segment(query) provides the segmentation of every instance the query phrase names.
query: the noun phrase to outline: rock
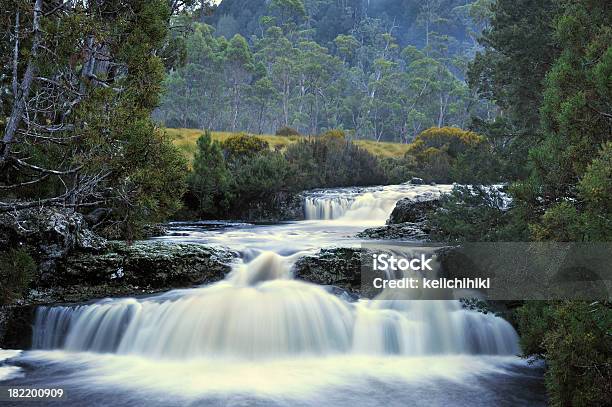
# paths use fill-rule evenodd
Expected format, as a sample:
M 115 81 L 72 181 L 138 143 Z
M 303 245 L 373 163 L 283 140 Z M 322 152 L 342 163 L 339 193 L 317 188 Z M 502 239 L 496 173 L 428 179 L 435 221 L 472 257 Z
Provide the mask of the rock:
M 422 178 L 414 177 L 409 181 L 410 184 L 415 185 L 424 185 L 425 183 L 423 179 Z
M 232 214 L 232 218 L 250 222 L 270 222 L 289 221 L 304 220 L 303 195 L 286 192 L 278 192 L 268 199 L 259 201 L 250 202 L 246 208 L 236 213 Z
M 106 245 L 106 240 L 91 232 L 83 216 L 71 210 L 65 209 L 35 208 L 0 214 L 0 250 L 12 247 L 27 247 L 30 253 L 39 263 L 39 276 L 42 281 L 50 278 L 54 272 L 59 262 L 63 259 L 73 250 L 77 249 L 85 252 L 103 250 Z
M 357 234 L 357 237 L 371 239 L 394 240 L 423 240 L 427 238 L 427 234 L 423 229 L 422 223 L 414 223 L 406 222 L 408 223 L 393 224 L 380 227 L 366 229 L 366 230 Z
M 9 349 L 27 349 L 31 346 L 32 329 L 36 307 L 28 305 L 29 306 L 0 306 L 0 348 Z
M 323 249 L 315 255 L 302 257 L 295 264 L 293 269 L 295 278 L 317 284 L 335 286 L 352 293 L 359 292 L 361 287 L 361 253 L 360 249 L 350 248 L 335 248 L 333 249 Z
M 95 253 L 79 251 L 72 252 L 57 268 L 52 280 L 31 291 L 28 297 L 28 303 L 82 302 L 105 297 L 130 296 L 154 293 L 175 288 L 185 288 L 221 280 L 232 268 L 228 265 L 236 255 L 228 250 L 212 248 L 196 244 L 181 244 L 145 241 L 130 245 L 120 242 L 109 242 L 105 251 Z
M 431 194 L 427 195 L 423 195 L 417 199 L 407 198 L 402 199 L 396 203 L 396 205 L 387 222 L 388 225 L 395 224 L 424 222 L 426 219 L 427 213 L 438 208 L 440 198 L 438 195 Z
M 163 236 L 167 235 L 168 231 L 168 229 L 165 225 L 159 224 L 152 224 L 150 225 L 145 225 L 143 228 L 143 238 L 149 238 Z

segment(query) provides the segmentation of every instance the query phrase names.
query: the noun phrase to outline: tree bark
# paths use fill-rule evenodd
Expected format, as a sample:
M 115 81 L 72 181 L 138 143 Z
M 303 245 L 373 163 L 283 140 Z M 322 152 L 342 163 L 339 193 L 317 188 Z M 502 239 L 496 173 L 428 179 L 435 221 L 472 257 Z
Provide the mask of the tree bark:
M 41 36 L 40 19 L 42 15 L 42 0 L 36 0 L 33 13 L 33 41 L 31 49 L 31 53 L 25 73 L 19 90 L 12 108 L 11 114 L 7 123 L 4 136 L 2 142 L 2 151 L 0 163 L 4 163 L 8 159 L 9 155 L 16 131 L 22 119 L 27 99 L 29 96 L 32 83 L 34 79 L 36 68 L 36 61 L 41 40 Z

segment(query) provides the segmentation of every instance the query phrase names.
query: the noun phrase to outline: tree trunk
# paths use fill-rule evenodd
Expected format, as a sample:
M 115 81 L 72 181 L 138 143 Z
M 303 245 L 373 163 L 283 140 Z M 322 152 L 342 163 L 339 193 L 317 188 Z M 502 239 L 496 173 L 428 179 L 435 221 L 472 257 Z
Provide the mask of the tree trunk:
M 23 116 L 27 98 L 29 97 L 31 86 L 34 79 L 36 68 L 35 66 L 41 39 L 40 18 L 42 14 L 42 0 L 36 0 L 33 13 L 33 32 L 34 36 L 32 44 L 30 57 L 28 63 L 20 88 L 15 96 L 15 101 L 12 108 L 11 114 L 7 123 L 4 136 L 2 142 L 3 146 L 2 155 L 0 161 L 4 162 L 8 159 L 15 134 Z

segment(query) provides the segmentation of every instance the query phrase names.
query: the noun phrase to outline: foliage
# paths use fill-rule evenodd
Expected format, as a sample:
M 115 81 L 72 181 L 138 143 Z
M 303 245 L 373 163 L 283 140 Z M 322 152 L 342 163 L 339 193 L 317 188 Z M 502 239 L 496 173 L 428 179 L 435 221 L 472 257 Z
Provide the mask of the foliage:
M 499 164 L 494 155 L 490 154 L 491 150 L 490 146 L 483 137 L 475 133 L 457 128 L 445 127 L 441 128 L 431 128 L 420 133 L 416 138 L 414 142 L 409 145 L 405 157 L 408 161 L 412 162 L 411 167 L 417 176 L 429 181 L 446 182 L 460 181 L 470 183 L 481 183 L 493 180 L 499 177 Z
M 612 358 L 610 351 L 612 344 L 610 333 L 612 329 L 612 312 L 610 303 L 595 302 L 590 304 L 580 301 L 544 302 L 532 301 L 521 307 L 517 312 L 522 348 L 527 355 L 540 355 L 546 358 L 548 368 L 546 374 L 546 383 L 552 406 L 603 406 L 609 404 L 609 395 L 612 391 Z
M 559 57 L 551 68 L 546 77 L 543 103 L 541 111 L 545 137 L 539 144 L 531 149 L 529 157 L 532 170 L 530 179 L 525 182 L 531 185 L 518 202 L 529 211 L 540 216 L 531 220 L 535 239 L 574 240 L 609 240 L 611 236 L 609 209 L 589 200 L 596 197 L 588 191 L 608 188 L 609 179 L 602 170 L 610 153 L 607 143 L 612 135 L 610 128 L 610 119 L 605 111 L 612 103 L 609 81 L 612 64 L 612 31 L 610 27 L 612 14 L 606 1 L 595 1 L 586 3 L 562 1 L 563 9 L 556 21 L 555 36 L 561 50 Z M 598 225 L 593 224 L 592 219 L 596 220 Z
M 252 202 L 265 202 L 273 198 L 275 193 L 281 191 L 286 190 L 286 182 L 289 170 L 289 165 L 282 153 L 265 150 L 250 157 L 243 157 L 233 164 L 232 168 L 233 182 L 232 193 L 236 198 L 234 205 L 239 207 Z
M 427 127 L 451 125 L 466 127 L 471 113 L 487 109 L 469 91 L 464 80 L 467 56 L 476 45 L 456 42 L 453 35 L 463 39 L 465 28 L 472 27 L 476 14 L 454 12 L 453 6 L 467 6 L 458 0 L 429 1 L 427 6 L 411 0 L 408 5 L 396 1 L 384 7 L 359 5 L 355 2 L 342 6 L 335 1 L 276 0 L 271 2 L 227 0 L 220 5 L 216 14 L 205 20 L 218 28 L 197 22 L 186 39 L 187 57 L 185 66 L 173 71 L 165 82 L 167 91 L 154 117 L 168 127 L 191 127 L 259 133 L 290 127 L 303 134 L 318 134 L 326 129 L 347 128 L 355 138 L 407 142 Z M 414 38 L 394 28 L 396 24 L 410 23 L 419 34 Z M 401 23 L 382 12 L 389 7 L 405 17 Z M 456 31 L 446 29 L 446 22 L 458 26 Z M 232 50 L 239 50 L 240 58 L 234 59 Z M 417 20 L 426 22 L 427 27 L 418 27 Z M 338 15 L 331 21 L 329 13 Z
M 116 1 L 111 5 L 79 1 L 67 3 L 61 7 L 52 7 L 46 2 L 34 2 L 43 10 L 33 10 L 31 2 L 3 2 L 1 49 L 17 49 L 16 59 L 11 52 L 0 52 L 0 117 L 9 117 L 0 146 L 0 184 L 8 199 L 0 201 L 0 211 L 37 205 L 73 207 L 82 210 L 91 207 L 104 207 L 110 210 L 109 223 L 100 226 L 110 235 L 129 239 L 136 238 L 143 223 L 160 221 L 177 209 L 184 187 L 185 161 L 166 136 L 156 128 L 149 115 L 158 104 L 166 68 L 178 65 L 181 59 L 180 44 L 167 36 L 171 12 L 168 1 L 156 0 L 147 2 Z M 19 43 L 15 42 L 14 30 L 19 30 Z
M 279 136 L 299 136 L 300 134 L 296 129 L 289 127 L 281 127 L 281 128 L 277 130 L 275 134 Z
M 20 298 L 28 287 L 36 269 L 36 263 L 25 248 L 19 248 L 17 249 L 10 249 L 5 252 L 0 252 L 0 305 L 5 305 L 11 303 L 15 298 Z
M 239 158 L 252 156 L 269 149 L 269 145 L 266 141 L 256 137 L 254 137 L 244 133 L 233 135 L 228 138 L 221 144 L 226 158 L 230 161 L 234 159 L 239 159 Z
M 284 151 L 279 149 L 271 150 L 267 142 L 260 137 L 243 134 L 231 134 L 221 143 L 214 141 L 211 133 L 207 132 L 198 139 L 193 166 L 188 178 L 189 191 L 186 197 L 187 204 L 201 216 L 209 216 L 216 217 L 243 213 L 251 204 L 272 202 L 277 193 L 297 192 L 307 189 L 323 187 L 382 184 L 387 182 L 387 175 L 379 159 L 364 149 L 349 141 L 345 140 L 341 131 L 333 131 L 328 134 L 311 139 L 301 138 L 296 142 L 288 145 Z
M 432 239 L 445 242 L 513 241 L 519 241 L 527 236 L 526 226 L 516 217 L 517 213 L 509 210 L 506 196 L 498 190 L 492 187 L 474 186 L 470 187 L 464 186 L 458 186 L 453 189 L 452 193 L 442 198 L 441 205 L 439 209 L 432 213 L 428 221 L 431 232 Z
M 229 200 L 231 196 L 229 193 L 231 180 L 231 176 L 225 162 L 221 146 L 218 141 L 213 141 L 210 132 L 207 131 L 197 139 L 197 148 L 193 162 L 193 168 L 188 177 L 189 192 L 197 199 L 197 209 L 199 213 L 211 216 L 217 215 L 224 210 L 228 210 Z
M 385 176 L 378 158 L 356 145 L 339 137 L 337 132 L 326 136 L 302 141 L 289 147 L 284 155 L 291 166 L 294 177 L 290 184 L 299 189 L 306 189 L 324 187 L 334 187 L 358 185 L 371 185 L 385 183 Z

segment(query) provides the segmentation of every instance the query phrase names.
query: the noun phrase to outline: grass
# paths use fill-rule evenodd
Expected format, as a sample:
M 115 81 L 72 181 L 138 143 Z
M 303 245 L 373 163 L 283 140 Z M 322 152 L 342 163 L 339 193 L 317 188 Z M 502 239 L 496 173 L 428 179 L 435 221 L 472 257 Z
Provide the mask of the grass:
M 203 134 L 203 130 L 196 129 L 174 128 L 168 128 L 164 130 L 173 138 L 174 144 L 180 148 L 188 159 L 192 159 L 195 152 L 197 139 Z M 382 157 L 402 157 L 407 150 L 409 145 L 405 144 L 386 142 L 378 142 L 371 140 L 356 140 L 355 143 L 375 155 Z M 255 136 L 268 142 L 271 149 L 285 149 L 288 145 L 296 143 L 307 136 L 287 136 L 265 135 L 255 135 Z M 228 132 L 212 132 L 213 139 L 222 142 L 234 133 Z

